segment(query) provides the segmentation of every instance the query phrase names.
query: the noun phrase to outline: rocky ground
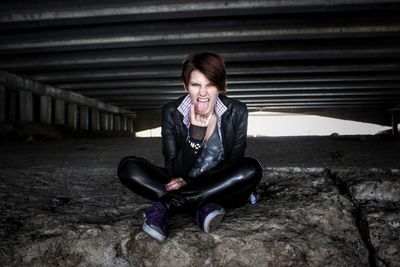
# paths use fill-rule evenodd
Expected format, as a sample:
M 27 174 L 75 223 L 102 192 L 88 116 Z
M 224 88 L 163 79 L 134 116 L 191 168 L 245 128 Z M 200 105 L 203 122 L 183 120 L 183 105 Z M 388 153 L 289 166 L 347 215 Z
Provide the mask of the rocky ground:
M 121 158 L 128 155 L 141 155 L 162 166 L 161 140 L 132 138 L 78 139 L 37 143 L 32 140 L 24 144 L 4 144 L 0 146 L 0 266 L 244 266 L 400 266 L 400 141 L 386 137 L 339 137 L 249 138 L 248 155 L 258 158 L 264 169 L 263 179 L 258 189 L 259 199 L 257 204 L 228 211 L 219 229 L 209 235 L 200 231 L 190 216 L 173 216 L 170 235 L 164 243 L 153 240 L 141 231 L 143 210 L 150 205 L 149 201 L 134 195 L 120 184 L 116 175 L 116 167 Z

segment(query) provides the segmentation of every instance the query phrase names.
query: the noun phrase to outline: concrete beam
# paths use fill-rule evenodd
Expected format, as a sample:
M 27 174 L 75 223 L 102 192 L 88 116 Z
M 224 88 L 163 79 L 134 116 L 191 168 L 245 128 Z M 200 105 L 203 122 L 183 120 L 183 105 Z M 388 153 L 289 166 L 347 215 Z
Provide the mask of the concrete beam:
M 38 27 L 60 25 L 72 25 L 77 24 L 81 25 L 111 22 L 138 21 L 160 19 L 177 19 L 190 17 L 194 18 L 207 16 L 212 17 L 229 16 L 246 14 L 250 15 L 278 13 L 309 12 L 344 11 L 370 8 L 380 9 L 398 7 L 398 0 L 338 0 L 334 1 L 328 0 L 271 0 L 269 1 L 257 0 L 250 1 L 246 0 L 233 0 L 225 2 L 217 1 L 166 1 L 162 2 L 158 1 L 147 1 L 139 6 L 136 2 L 128 1 L 119 1 L 111 3 L 105 0 L 99 1 L 88 1 L 83 3 L 79 0 L 65 2 L 41 1 L 41 7 L 39 10 L 38 5 L 26 5 L 21 10 L 21 6 L 8 1 L 8 8 L 0 13 L 0 20 L 2 27 L 12 26 L 15 28 Z M 79 9 L 75 8 L 79 5 Z
M 69 127 L 75 130 L 77 129 L 77 120 L 78 116 L 77 109 L 77 105 L 73 103 L 68 103 L 68 112 L 67 116 L 68 124 Z
M 337 106 L 360 107 L 382 106 L 387 108 L 388 105 L 395 106 L 400 100 L 400 98 L 394 99 L 386 98 L 388 99 L 372 100 L 360 99 L 356 98 L 344 100 L 333 100 L 329 98 L 322 98 L 318 99 L 298 99 L 294 100 L 286 99 L 255 99 L 245 100 L 241 101 L 249 107 L 255 107 L 260 109 L 265 108 L 273 107 L 278 108 L 303 108 L 309 105 L 311 109 L 317 105 L 320 106 L 326 105 L 326 108 L 331 108 Z M 139 111 L 161 110 L 161 106 L 166 103 L 155 103 L 153 102 L 137 106 L 137 102 L 121 102 L 120 105 L 123 106 L 135 105 L 135 109 Z
M 339 100 L 390 100 L 395 100 L 400 98 L 400 91 L 395 89 L 391 90 L 386 90 L 382 92 L 367 90 L 363 91 L 361 87 L 359 91 L 353 91 L 347 92 L 346 88 L 324 92 L 316 90 L 302 91 L 300 87 L 299 90 L 278 91 L 274 92 L 275 91 L 270 92 L 267 90 L 252 92 L 246 94 L 230 93 L 226 95 L 232 98 L 239 99 L 244 102 L 258 100 L 266 102 L 267 101 L 303 101 L 319 99 L 324 99 L 336 101 Z M 129 103 L 133 106 L 151 105 L 151 103 L 157 104 L 165 104 L 172 100 L 174 100 L 186 93 L 182 92 L 181 94 L 171 95 L 168 94 L 163 97 L 155 94 L 141 95 L 136 95 L 108 96 L 107 99 L 110 103 L 121 105 L 121 103 Z
M 180 76 L 181 66 L 175 62 L 175 64 L 171 64 L 156 66 L 137 66 L 131 65 L 128 67 L 117 67 L 109 69 L 90 69 L 68 70 L 59 71 L 55 70 L 43 70 L 38 73 L 34 71 L 29 76 L 38 81 L 45 82 L 58 83 L 56 87 L 64 89 L 107 88 L 113 87 L 114 82 L 117 83 L 116 87 L 129 87 L 132 82 L 139 79 L 148 79 L 155 80 L 154 77 L 161 78 L 173 78 L 174 83 L 180 83 Z M 341 74 L 345 72 L 358 73 L 380 72 L 384 71 L 393 72 L 400 70 L 400 63 L 392 62 L 384 62 L 378 63 L 373 61 L 365 62 L 361 64 L 350 63 L 344 64 L 333 64 L 330 62 L 321 62 L 318 64 L 313 63 L 307 64 L 290 64 L 286 63 L 274 64 L 266 62 L 254 62 L 250 63 L 242 62 L 238 63 L 232 62 L 227 62 L 227 67 L 229 75 L 228 83 L 237 75 L 267 75 L 276 74 L 280 75 L 285 74 L 313 74 L 320 75 L 324 73 L 328 74 L 337 73 Z M 117 79 L 127 80 L 129 81 L 117 81 Z
M 336 95 L 340 96 L 353 95 L 375 96 L 380 95 L 393 95 L 400 94 L 398 89 L 400 86 L 400 81 L 390 82 L 385 82 L 380 82 L 328 82 L 324 83 L 320 82 L 310 83 L 305 82 L 301 83 L 275 83 L 237 84 L 228 86 L 227 95 L 238 98 L 255 97 L 260 94 L 266 97 L 273 97 L 282 94 L 289 97 L 302 96 L 315 96 Z M 175 86 L 168 87 L 138 88 L 120 88 L 91 90 L 84 90 L 85 95 L 101 100 L 106 100 L 109 102 L 116 100 L 159 100 L 173 100 L 186 93 L 181 84 L 179 87 Z
M 80 121 L 80 129 L 83 130 L 88 130 L 89 128 L 89 108 L 84 106 L 80 106 L 80 111 L 79 115 Z
M 51 124 L 52 122 L 52 101 L 51 97 L 45 96 L 41 96 L 40 99 L 40 122 L 44 124 Z
M 248 42 L 213 44 L 183 45 L 171 46 L 166 46 L 160 50 L 153 47 L 147 47 L 95 50 L 81 51 L 67 54 L 62 52 L 56 53 L 46 56 L 46 61 L 42 61 L 42 55 L 37 54 L 16 56 L 6 56 L 0 63 L 0 69 L 12 69 L 16 71 L 34 71 L 40 69 L 72 68 L 76 69 L 92 67 L 96 68 L 105 67 L 137 66 L 165 64 L 177 64 L 177 62 L 181 62 L 184 57 L 194 51 L 214 51 L 224 57 L 226 62 L 268 61 L 285 60 L 310 60 L 333 59 L 385 58 L 396 57 L 400 54 L 400 38 L 380 38 L 379 42 L 373 39 L 366 38 L 361 43 L 357 39 L 351 40 L 344 39 L 338 39 L 333 42 L 330 40 L 320 40 L 316 43 L 308 40 L 299 40 L 294 43 L 285 41 L 277 42 L 266 41 L 264 42 Z
M 33 114 L 33 96 L 32 92 L 28 91 L 21 91 L 19 92 L 20 102 L 20 120 L 22 121 L 33 122 L 34 119 Z
M 75 85 L 74 81 L 87 81 L 94 82 L 102 80 L 113 80 L 117 78 L 126 79 L 133 79 L 146 78 L 150 79 L 156 77 L 174 77 L 179 80 L 179 74 L 181 70 L 181 66 L 175 62 L 175 64 L 170 64 L 159 66 L 141 66 L 139 67 L 131 66 L 127 68 L 117 67 L 110 69 L 87 69 L 73 70 L 75 69 L 61 71 L 53 70 L 43 70 L 38 74 L 34 70 L 29 76 L 38 81 L 45 82 L 63 82 L 60 85 L 66 88 L 70 88 L 71 86 L 70 82 Z
M 1 85 L 0 86 L 0 122 L 5 121 L 6 117 L 6 91 L 5 86 Z
M 107 111 L 113 113 L 130 113 L 129 111 L 121 109 L 117 107 L 109 105 L 73 92 L 67 91 L 62 90 L 51 86 L 39 83 L 29 79 L 24 78 L 14 74 L 9 73 L 4 71 L 0 71 L 0 83 L 3 84 L 13 90 L 29 91 L 38 95 L 45 96 L 49 96 L 55 99 L 63 100 L 70 103 L 78 104 Z
M 281 40 L 300 39 L 350 38 L 390 36 L 398 36 L 400 28 L 396 21 L 397 16 L 388 16 L 377 18 L 360 14 L 356 17 L 351 15 L 342 15 L 339 20 L 336 16 L 325 16 L 324 23 L 316 23 L 314 17 L 285 19 L 274 17 L 242 17 L 240 21 L 236 18 L 223 18 L 200 20 L 193 23 L 182 23 L 178 21 L 149 21 L 145 24 L 112 24 L 108 25 L 100 24 L 80 27 L 74 30 L 68 29 L 51 29 L 31 35 L 31 32 L 23 31 L 13 34 L 13 38 L 4 38 L 0 43 L 0 51 L 5 52 L 9 51 L 14 53 L 20 51 L 26 52 L 102 49 L 118 47 L 136 47 L 155 46 L 162 42 L 170 45 L 193 44 L 227 43 L 249 41 Z M 293 25 L 302 25 L 302 27 L 293 27 Z
M 99 110 L 95 109 L 91 109 L 91 130 L 97 131 L 100 130 L 100 115 Z
M 377 73 L 375 76 L 367 73 L 353 73 L 349 74 L 337 73 L 322 73 L 321 72 L 313 74 L 277 74 L 229 75 L 228 84 L 229 91 L 234 86 L 242 84 L 247 84 L 251 85 L 260 84 L 302 83 L 306 82 L 310 83 L 335 82 L 362 82 L 369 81 L 373 82 L 382 81 L 400 81 L 400 76 L 398 73 L 394 74 L 389 73 L 387 74 Z M 157 76 L 157 78 L 148 78 L 125 80 L 107 80 L 83 82 L 58 83 L 57 88 L 72 90 L 75 92 L 87 95 L 93 93 L 113 90 L 130 89 L 131 92 L 149 92 L 149 91 L 153 92 L 155 88 L 176 92 L 182 92 L 182 83 L 180 77 L 176 76 L 175 78 L 167 77 L 163 78 Z
M 55 102 L 55 125 L 65 125 L 65 101 L 63 100 L 56 99 Z

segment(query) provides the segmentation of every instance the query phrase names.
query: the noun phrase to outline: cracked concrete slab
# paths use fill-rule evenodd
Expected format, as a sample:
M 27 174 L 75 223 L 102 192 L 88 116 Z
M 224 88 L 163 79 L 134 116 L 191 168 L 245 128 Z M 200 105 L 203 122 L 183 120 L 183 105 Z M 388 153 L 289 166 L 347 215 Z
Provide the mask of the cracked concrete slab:
M 209 235 L 200 231 L 191 217 L 185 215 L 172 217 L 171 232 L 166 242 L 160 243 L 150 238 L 141 231 L 142 211 L 152 203 L 135 195 L 120 184 L 116 175 L 116 168 L 119 160 L 128 155 L 137 155 L 145 157 L 156 164 L 162 165 L 161 140 L 146 138 L 70 139 L 62 141 L 5 145 L 0 145 L 0 191 L 1 231 L 0 259 L 3 266 L 51 266 L 55 265 L 72 266 L 191 266 L 195 265 L 218 266 L 234 265 L 313 266 L 397 266 L 400 250 L 398 244 L 400 234 L 399 219 L 399 169 L 400 141 L 395 139 L 379 137 L 300 137 L 296 138 L 249 138 L 247 154 L 259 159 L 264 169 L 264 176 L 258 190 L 259 200 L 257 204 L 228 211 L 219 229 Z

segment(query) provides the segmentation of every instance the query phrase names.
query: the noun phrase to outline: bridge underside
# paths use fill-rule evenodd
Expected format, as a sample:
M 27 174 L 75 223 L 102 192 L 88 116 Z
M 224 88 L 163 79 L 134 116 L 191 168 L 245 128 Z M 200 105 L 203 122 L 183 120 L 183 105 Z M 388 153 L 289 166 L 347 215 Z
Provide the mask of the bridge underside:
M 160 110 L 163 104 L 183 94 L 180 77 L 181 60 L 189 53 L 206 50 L 218 52 L 225 58 L 228 70 L 228 95 L 246 103 L 250 111 L 260 110 L 314 114 L 389 125 L 399 110 L 400 92 L 400 2 L 396 0 L 360 0 L 238 1 L 144 1 L 56 1 L 44 0 L 23 2 L 4 0 L 0 5 L 0 69 L 15 74 L 61 89 L 74 92 L 126 110 L 136 112 L 135 129 L 142 129 L 157 126 L 160 120 Z

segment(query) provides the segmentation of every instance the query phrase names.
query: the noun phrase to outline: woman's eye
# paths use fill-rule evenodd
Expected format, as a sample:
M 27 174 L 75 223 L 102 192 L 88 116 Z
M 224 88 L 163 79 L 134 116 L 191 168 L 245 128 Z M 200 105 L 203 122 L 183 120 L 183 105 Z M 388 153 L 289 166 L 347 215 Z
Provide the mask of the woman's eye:
M 198 84 L 190 84 L 190 86 L 194 87 L 198 87 L 200 85 Z

